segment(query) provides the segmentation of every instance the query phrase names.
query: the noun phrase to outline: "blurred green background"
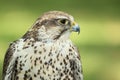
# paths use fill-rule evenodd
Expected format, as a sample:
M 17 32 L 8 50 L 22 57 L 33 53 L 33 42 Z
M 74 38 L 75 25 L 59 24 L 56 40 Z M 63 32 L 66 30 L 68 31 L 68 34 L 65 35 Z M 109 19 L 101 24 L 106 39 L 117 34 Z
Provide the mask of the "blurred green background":
M 0 80 L 1 78 L 2 68 L 4 56 L 5 52 L 8 47 L 9 43 L 15 40 L 20 38 L 30 27 L 34 22 L 42 13 L 53 10 L 59 10 L 64 11 L 74 16 L 76 22 L 78 22 L 81 27 L 81 31 L 80 35 L 75 34 L 77 33 L 72 33 L 71 38 L 71 39 L 75 44 L 79 48 L 82 60 L 84 75 L 84 80 L 120 80 L 120 0 L 18 0 L 0 0 Z

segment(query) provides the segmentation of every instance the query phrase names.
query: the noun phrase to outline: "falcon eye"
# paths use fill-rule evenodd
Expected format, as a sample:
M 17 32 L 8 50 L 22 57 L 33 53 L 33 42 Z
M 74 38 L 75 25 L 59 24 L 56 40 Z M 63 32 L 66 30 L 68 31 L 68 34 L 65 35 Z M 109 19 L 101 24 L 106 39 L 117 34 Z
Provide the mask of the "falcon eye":
M 61 19 L 57 21 L 59 22 L 59 23 L 63 25 L 67 25 L 69 21 L 66 19 Z

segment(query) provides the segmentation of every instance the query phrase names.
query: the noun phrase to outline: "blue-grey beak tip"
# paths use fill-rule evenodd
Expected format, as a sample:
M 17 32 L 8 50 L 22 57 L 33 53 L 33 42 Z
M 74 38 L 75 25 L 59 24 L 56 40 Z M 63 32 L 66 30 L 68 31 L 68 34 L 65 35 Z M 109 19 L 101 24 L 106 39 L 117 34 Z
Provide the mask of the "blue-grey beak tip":
M 80 28 L 78 28 L 77 27 L 76 32 L 78 32 L 79 35 L 80 31 Z
M 76 26 L 73 26 L 72 30 L 79 33 L 78 34 L 80 33 L 80 28 L 77 24 Z

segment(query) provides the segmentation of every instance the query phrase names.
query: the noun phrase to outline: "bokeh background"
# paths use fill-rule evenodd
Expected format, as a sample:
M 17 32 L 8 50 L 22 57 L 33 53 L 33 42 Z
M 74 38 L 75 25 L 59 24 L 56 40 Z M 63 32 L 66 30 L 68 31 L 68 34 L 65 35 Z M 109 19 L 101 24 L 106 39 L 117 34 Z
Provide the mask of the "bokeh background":
M 9 43 L 15 40 L 20 38 L 29 28 L 40 15 L 45 12 L 53 10 L 59 10 L 64 11 L 74 16 L 74 17 L 77 23 L 78 22 L 81 27 L 81 31 L 80 35 L 75 34 L 77 33 L 72 33 L 71 38 L 71 39 L 74 43 L 79 48 L 81 56 L 83 66 L 84 76 L 84 80 L 120 80 L 120 0 L 0 0 L 0 80 L 1 78 L 2 68 L 4 56 L 5 52 L 8 47 Z

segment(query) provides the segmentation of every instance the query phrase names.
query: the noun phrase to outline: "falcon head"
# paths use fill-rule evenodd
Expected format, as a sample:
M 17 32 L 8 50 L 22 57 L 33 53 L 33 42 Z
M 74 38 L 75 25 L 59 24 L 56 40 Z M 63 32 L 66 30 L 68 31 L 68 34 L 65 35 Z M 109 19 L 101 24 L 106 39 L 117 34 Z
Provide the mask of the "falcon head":
M 66 13 L 59 11 L 51 11 L 49 12 L 48 12 L 44 14 L 36 20 L 36 21 L 32 27 L 24 36 L 26 37 L 30 37 L 30 36 L 35 39 L 39 40 L 43 40 L 50 39 L 55 40 L 63 38 L 64 39 L 69 38 L 70 33 L 72 32 L 76 32 L 80 33 L 80 29 L 78 25 L 74 20 L 74 18 L 70 15 Z

